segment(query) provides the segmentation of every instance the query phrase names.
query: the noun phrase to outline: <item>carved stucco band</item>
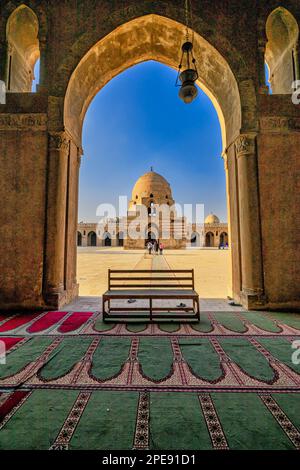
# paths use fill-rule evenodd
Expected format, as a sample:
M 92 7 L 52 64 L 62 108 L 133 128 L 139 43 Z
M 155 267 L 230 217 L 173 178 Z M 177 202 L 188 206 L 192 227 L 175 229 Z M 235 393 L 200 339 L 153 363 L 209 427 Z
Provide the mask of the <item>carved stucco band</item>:
M 0 131 L 13 131 L 17 130 L 32 131 L 43 131 L 47 129 L 47 114 L 37 113 L 39 114 L 0 114 Z
M 266 117 L 260 118 L 260 128 L 262 131 L 277 132 L 282 133 L 280 132 L 293 131 L 300 131 L 300 118 L 292 117 L 294 118 L 288 117 L 272 116 L 274 117 Z

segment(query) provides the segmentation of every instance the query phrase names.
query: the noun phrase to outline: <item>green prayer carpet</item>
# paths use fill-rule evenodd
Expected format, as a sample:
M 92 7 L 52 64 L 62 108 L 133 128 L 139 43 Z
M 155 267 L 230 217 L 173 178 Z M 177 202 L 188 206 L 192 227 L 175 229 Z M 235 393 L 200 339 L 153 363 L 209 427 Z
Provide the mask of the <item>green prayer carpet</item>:
M 32 394 L 23 405 L 8 422 L 0 432 L 0 449 L 13 450 L 46 450 L 50 448 L 75 401 L 78 395 L 78 391 L 48 390 L 36 390 Z
M 227 439 L 230 449 L 243 450 L 273 450 L 294 449 L 293 445 L 280 426 L 261 400 L 258 395 L 251 393 L 212 393 L 211 395 L 217 412 Z
M 70 450 L 77 450 L 81 449 L 98 450 L 107 449 L 114 450 L 131 449 L 133 446 L 137 407 L 139 394 L 135 392 L 98 391 L 93 393 L 70 443 Z
M 165 378 L 170 373 L 173 361 L 173 354 L 170 340 L 167 338 L 146 338 L 142 337 L 144 338 L 140 338 L 139 345 L 138 357 L 144 374 L 151 379 L 156 380 L 161 380 Z

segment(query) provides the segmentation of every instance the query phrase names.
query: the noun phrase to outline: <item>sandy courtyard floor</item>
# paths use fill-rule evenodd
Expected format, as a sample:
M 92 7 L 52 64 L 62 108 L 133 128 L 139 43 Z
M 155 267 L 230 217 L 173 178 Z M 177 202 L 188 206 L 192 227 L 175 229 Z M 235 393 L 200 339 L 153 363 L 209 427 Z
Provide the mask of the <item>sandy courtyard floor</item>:
M 78 248 L 77 271 L 77 277 L 80 287 L 79 296 L 98 296 L 103 294 L 107 289 L 107 273 L 109 268 L 114 269 L 151 269 L 152 262 L 143 250 L 124 250 L 121 248 L 113 248 L 90 247 L 86 248 Z M 226 298 L 230 293 L 230 273 L 229 269 L 230 259 L 230 252 L 227 250 L 209 249 L 194 249 L 190 250 L 169 250 L 164 252 L 164 262 L 172 269 L 189 269 L 194 268 L 195 274 L 195 287 L 201 298 Z

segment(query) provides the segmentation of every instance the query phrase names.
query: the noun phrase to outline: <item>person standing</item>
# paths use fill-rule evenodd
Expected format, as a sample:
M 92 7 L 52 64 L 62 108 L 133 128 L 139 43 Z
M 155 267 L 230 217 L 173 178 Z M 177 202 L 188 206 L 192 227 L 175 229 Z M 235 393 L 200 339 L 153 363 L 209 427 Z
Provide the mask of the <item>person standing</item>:
M 163 243 L 160 243 L 159 245 L 160 255 L 163 255 L 163 251 L 164 247 Z
M 153 247 L 151 242 L 150 240 L 147 244 L 147 247 L 149 255 L 151 255 Z

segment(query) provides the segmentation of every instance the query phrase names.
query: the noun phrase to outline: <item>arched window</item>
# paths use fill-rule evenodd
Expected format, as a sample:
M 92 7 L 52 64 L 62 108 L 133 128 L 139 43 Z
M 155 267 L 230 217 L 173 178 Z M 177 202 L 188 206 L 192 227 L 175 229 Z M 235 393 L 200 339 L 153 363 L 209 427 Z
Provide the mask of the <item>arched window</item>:
M 289 11 L 282 7 L 277 7 L 269 16 L 267 20 L 266 27 L 267 43 L 266 47 L 265 60 L 268 68 L 269 76 L 269 80 L 273 94 L 291 94 L 293 91 L 292 83 L 299 78 L 298 44 L 299 38 L 299 28 L 296 19 Z
M 37 17 L 33 11 L 25 5 L 20 5 L 11 15 L 8 20 L 6 29 L 8 48 L 7 73 L 7 90 L 13 92 L 31 92 L 36 78 L 35 75 L 39 74 L 35 67 L 40 55 L 38 34 L 39 26 Z
M 156 209 L 153 201 L 150 203 L 150 207 L 148 209 L 148 215 L 152 216 L 156 216 Z
M 82 246 L 82 236 L 81 232 L 77 232 L 77 246 L 80 246 L 78 247 Z

